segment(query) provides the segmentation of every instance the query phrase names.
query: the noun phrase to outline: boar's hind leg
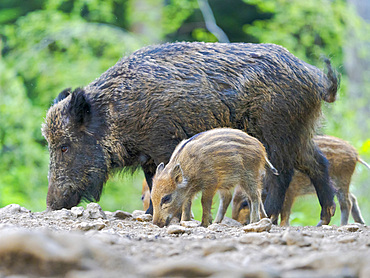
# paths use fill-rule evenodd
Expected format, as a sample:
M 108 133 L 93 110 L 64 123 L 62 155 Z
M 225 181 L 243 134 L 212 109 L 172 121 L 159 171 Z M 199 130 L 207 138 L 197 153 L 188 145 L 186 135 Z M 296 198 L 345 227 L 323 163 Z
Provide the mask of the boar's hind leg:
M 317 147 L 313 146 L 311 153 L 303 154 L 302 159 L 302 165 L 296 165 L 296 169 L 301 171 L 308 175 L 311 181 L 315 188 L 320 204 L 322 208 L 320 218 L 321 219 L 318 224 L 318 226 L 325 225 L 329 224 L 332 216 L 334 215 L 335 209 L 334 196 L 335 190 L 330 181 L 329 180 L 328 166 L 329 166 L 328 160 L 325 157 Z
M 352 208 L 351 213 L 354 220 L 357 223 L 365 224 L 365 222 L 363 218 L 358 204 L 357 199 L 352 193 L 349 193 L 349 196 L 352 204 Z
M 228 207 L 231 201 L 232 197 L 232 195 L 230 191 L 228 190 L 219 190 L 220 196 L 220 201 L 218 211 L 214 222 L 217 223 L 221 223 L 224 217 Z
M 281 212 L 281 219 L 280 226 L 288 226 L 290 225 L 289 220 L 291 212 L 291 209 L 295 199 L 295 196 L 296 192 L 294 192 L 294 186 L 290 185 L 290 186 L 287 191 L 286 194 L 283 206 Z

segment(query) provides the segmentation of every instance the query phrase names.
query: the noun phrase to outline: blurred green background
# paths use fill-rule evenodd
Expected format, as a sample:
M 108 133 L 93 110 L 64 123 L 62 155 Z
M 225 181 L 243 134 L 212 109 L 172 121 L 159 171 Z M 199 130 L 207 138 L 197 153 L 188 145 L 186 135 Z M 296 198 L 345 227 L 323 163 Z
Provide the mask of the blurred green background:
M 370 26 L 370 2 L 358 0 L 243 0 L 210 0 L 208 9 L 205 0 L 48 0 L 1 0 L 0 5 L 0 208 L 14 202 L 34 211 L 44 210 L 47 190 L 48 154 L 46 142 L 41 135 L 40 128 L 47 110 L 58 93 L 68 87 L 85 86 L 100 75 L 122 57 L 145 45 L 175 41 L 225 41 L 226 37 L 232 42 L 275 43 L 283 46 L 300 58 L 323 69 L 322 55 L 329 57 L 341 76 L 341 86 L 338 99 L 334 104 L 323 104 L 324 115 L 321 132 L 345 139 L 357 148 L 362 158 L 370 163 Z M 142 171 L 137 171 L 133 176 L 120 174 L 112 176 L 105 187 L 100 204 L 105 210 L 120 210 L 131 211 L 142 208 L 141 198 Z M 319 219 L 320 209 L 316 196 L 301 197 L 296 201 L 290 223 L 296 225 L 315 225 Z M 370 171 L 359 164 L 352 181 L 351 190 L 357 197 L 365 219 L 370 224 L 370 187 L 367 183 L 370 179 Z M 201 214 L 200 202 L 196 200 L 193 210 L 198 220 Z M 339 225 L 340 211 L 338 205 L 336 215 L 332 223 Z M 224 32 L 223 36 L 213 29 L 215 22 Z M 215 200 L 214 211 L 218 207 Z

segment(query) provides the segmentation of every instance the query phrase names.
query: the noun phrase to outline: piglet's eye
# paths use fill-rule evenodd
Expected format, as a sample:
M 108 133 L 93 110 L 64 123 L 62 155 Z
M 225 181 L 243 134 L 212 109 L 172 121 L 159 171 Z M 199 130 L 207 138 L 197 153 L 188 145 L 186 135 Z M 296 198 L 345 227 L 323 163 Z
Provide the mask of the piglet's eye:
M 159 205 L 162 205 L 170 202 L 172 198 L 171 194 L 169 194 L 165 196 L 161 199 L 161 204 Z
M 69 148 L 66 146 L 61 146 L 61 152 L 64 153 L 68 152 Z

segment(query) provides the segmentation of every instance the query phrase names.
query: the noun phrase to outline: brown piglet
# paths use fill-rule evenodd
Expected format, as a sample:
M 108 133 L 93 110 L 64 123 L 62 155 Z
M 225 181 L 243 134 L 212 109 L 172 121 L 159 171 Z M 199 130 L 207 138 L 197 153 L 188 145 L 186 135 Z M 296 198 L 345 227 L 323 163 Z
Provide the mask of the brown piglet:
M 211 209 L 213 197 L 218 190 L 220 194 L 220 206 L 215 220 L 216 224 L 222 221 L 228 206 L 232 198 L 231 189 L 238 184 L 243 189 L 251 204 L 251 222 L 256 222 L 267 216 L 261 198 L 262 175 L 264 175 L 266 163 L 276 175 L 277 171 L 268 160 L 264 146 L 255 138 L 239 130 L 227 128 L 218 128 L 195 135 L 189 139 L 181 142 L 176 148 L 166 166 L 162 163 L 158 166 L 153 181 L 153 186 L 151 195 L 153 204 L 153 223 L 161 227 L 168 225 L 173 217 L 182 211 L 181 220 L 185 221 L 190 220 L 192 199 L 198 191 L 202 192 L 201 202 L 203 210 L 201 226 L 207 227 L 212 221 Z
M 341 139 L 334 137 L 325 135 L 323 136 L 315 136 L 314 141 L 329 161 L 329 174 L 332 181 L 337 190 L 336 195 L 340 205 L 341 215 L 341 225 L 346 225 L 348 222 L 350 211 L 355 222 L 363 224 L 365 223 L 360 210 L 356 197 L 349 190 L 351 179 L 358 161 L 370 169 L 370 166 L 360 158 L 356 149 L 347 142 Z M 286 193 L 285 199 L 281 213 L 281 226 L 289 226 L 289 219 L 292 206 L 296 197 L 315 193 L 315 189 L 312 185 L 310 179 L 305 175 L 299 171 L 295 170 L 293 178 Z M 236 188 L 234 194 L 233 201 L 232 218 L 244 224 L 249 221 L 249 206 L 247 201 L 241 188 Z
M 145 211 L 149 208 L 150 202 L 150 190 L 147 183 L 145 179 L 144 179 L 142 183 L 142 192 L 141 199 L 143 203 L 143 210 Z

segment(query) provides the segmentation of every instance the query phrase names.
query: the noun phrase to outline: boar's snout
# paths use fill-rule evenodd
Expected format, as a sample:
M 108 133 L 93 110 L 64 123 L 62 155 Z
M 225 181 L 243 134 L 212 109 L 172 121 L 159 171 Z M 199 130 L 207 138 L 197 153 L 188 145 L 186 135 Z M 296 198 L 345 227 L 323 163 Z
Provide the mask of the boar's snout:
M 171 218 L 169 215 L 166 219 L 162 218 L 158 218 L 153 220 L 153 224 L 154 224 L 160 227 L 161 228 L 165 226 L 168 226 L 170 224 Z
M 65 187 L 61 188 L 60 189 L 53 185 L 52 184 L 49 188 L 47 196 L 47 210 L 58 210 L 64 208 L 70 209 L 71 208 L 78 205 L 81 200 L 81 197 L 79 193 L 70 189 Z

